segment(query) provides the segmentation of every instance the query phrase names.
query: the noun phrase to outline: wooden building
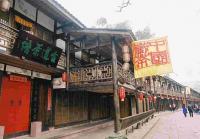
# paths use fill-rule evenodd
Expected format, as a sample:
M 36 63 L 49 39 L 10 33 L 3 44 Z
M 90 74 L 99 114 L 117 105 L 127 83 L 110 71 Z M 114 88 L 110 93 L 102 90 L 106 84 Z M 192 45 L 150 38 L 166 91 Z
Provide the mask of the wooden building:
M 31 123 L 35 121 L 42 121 L 42 131 L 49 130 L 50 126 L 57 128 L 74 124 L 104 119 L 115 119 L 115 132 L 118 132 L 144 120 L 154 114 L 155 110 L 167 110 L 170 103 L 176 103 L 178 107 L 183 101 L 184 96 L 182 93 L 183 86 L 167 77 L 158 76 L 135 79 L 133 72 L 131 41 L 136 40 L 131 30 L 99 29 L 86 28 L 83 24 L 54 0 L 13 0 L 9 11 L 0 10 L 0 126 L 5 126 L 5 136 L 8 137 L 25 134 L 29 134 Z M 122 54 L 124 46 L 127 46 L 130 57 L 128 57 L 128 70 L 124 70 L 125 62 L 124 58 Z M 123 88 L 125 92 L 122 99 L 119 90 Z
M 0 99 L 0 125 L 5 127 L 5 136 L 9 137 L 29 133 L 31 122 L 38 121 L 42 121 L 42 130 L 47 130 L 54 125 L 54 118 L 55 110 L 53 106 L 54 99 L 54 94 L 52 82 L 55 77 L 60 77 L 66 68 L 66 53 L 65 49 L 67 42 L 66 38 L 62 36 L 70 30 L 74 30 L 86 27 L 54 0 L 1 0 L 0 21 Z M 7 6 L 10 2 L 10 8 L 7 12 L 3 6 Z

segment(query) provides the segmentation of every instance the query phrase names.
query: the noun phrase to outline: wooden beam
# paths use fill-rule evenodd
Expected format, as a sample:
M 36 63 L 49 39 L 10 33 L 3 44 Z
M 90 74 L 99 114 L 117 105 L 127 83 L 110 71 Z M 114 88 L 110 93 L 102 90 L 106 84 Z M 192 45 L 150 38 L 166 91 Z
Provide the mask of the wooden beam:
M 68 75 L 69 76 L 70 74 L 69 75 L 70 72 L 70 68 L 69 70 L 70 66 L 70 45 L 71 47 L 70 42 L 70 34 L 67 35 L 67 40 L 65 46 L 66 62 L 66 68 Z M 69 90 L 69 81 L 68 81 L 66 85 L 66 89 Z M 71 78 L 68 77 L 68 78 L 69 79 Z
M 81 48 L 75 49 L 70 51 L 70 53 L 74 53 L 79 51 L 93 49 L 97 48 L 99 47 L 95 45 L 96 46 L 90 46 L 85 48 Z M 107 44 L 103 44 L 105 45 L 99 46 L 100 47 L 104 47 L 109 45 Z
M 73 25 L 73 23 L 71 22 L 67 22 L 65 23 L 55 29 L 58 30 L 66 27 L 69 26 Z

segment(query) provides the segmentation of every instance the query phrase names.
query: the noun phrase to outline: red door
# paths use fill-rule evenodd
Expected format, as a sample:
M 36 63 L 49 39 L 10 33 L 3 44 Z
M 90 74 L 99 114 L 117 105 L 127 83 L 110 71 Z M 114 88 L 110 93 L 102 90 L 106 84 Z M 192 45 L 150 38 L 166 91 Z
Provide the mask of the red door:
M 6 126 L 5 127 L 5 133 L 6 135 L 14 133 L 22 132 L 30 130 L 29 129 L 29 123 L 30 103 L 30 91 L 31 85 L 30 81 L 24 82 L 11 81 L 8 77 L 4 77 L 2 83 L 2 90 L 0 98 L 0 125 Z

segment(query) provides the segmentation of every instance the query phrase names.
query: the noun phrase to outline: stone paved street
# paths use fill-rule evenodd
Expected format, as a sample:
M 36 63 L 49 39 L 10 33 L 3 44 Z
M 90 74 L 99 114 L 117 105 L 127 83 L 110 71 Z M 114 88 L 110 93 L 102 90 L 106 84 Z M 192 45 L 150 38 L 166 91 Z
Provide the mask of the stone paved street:
M 171 114 L 165 116 L 161 116 L 160 119 L 154 127 L 145 137 L 145 139 L 200 139 L 200 115 L 196 115 L 196 113 L 193 118 L 188 117 L 188 116 L 185 118 L 180 110 Z

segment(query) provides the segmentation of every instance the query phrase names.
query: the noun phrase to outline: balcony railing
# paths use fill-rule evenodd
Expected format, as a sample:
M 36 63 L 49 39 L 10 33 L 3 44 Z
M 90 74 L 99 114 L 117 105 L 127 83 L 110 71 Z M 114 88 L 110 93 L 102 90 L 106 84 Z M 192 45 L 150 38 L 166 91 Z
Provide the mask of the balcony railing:
M 86 67 L 82 67 L 70 68 L 70 85 L 79 85 L 88 84 L 97 83 L 101 82 L 112 81 L 113 76 L 112 69 L 112 64 L 111 62 L 107 62 L 107 63 L 98 64 Z M 124 72 L 120 64 L 118 64 L 118 78 L 123 78 L 126 83 L 133 85 L 135 85 L 135 82 L 133 74 L 130 72 Z
M 151 111 L 143 112 L 143 113 L 132 116 L 126 117 L 127 118 L 122 118 L 120 119 L 121 123 L 121 130 L 125 129 L 135 124 L 140 122 L 145 119 L 153 115 L 155 111 L 156 110 L 149 110 Z
M 181 92 L 169 90 L 165 87 L 156 87 L 157 94 L 166 95 L 174 96 L 179 97 L 184 97 L 184 93 L 183 95 Z
M 5 51 L 6 53 L 10 53 L 10 52 L 13 47 L 18 34 L 18 30 L 15 29 L 11 27 L 4 23 L 0 22 L 0 44 L 1 50 Z

